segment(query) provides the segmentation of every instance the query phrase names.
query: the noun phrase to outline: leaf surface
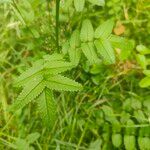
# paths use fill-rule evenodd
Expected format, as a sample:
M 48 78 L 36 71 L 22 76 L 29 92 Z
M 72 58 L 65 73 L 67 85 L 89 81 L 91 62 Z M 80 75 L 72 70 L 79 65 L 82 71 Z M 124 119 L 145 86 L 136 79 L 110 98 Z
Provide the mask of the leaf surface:
M 113 20 L 111 19 L 109 20 L 108 20 L 99 26 L 95 31 L 95 38 L 104 38 L 104 39 L 109 37 L 112 31 L 114 24 Z
M 85 0 L 74 0 L 74 4 L 76 11 L 81 12 L 83 9 L 85 4 Z
M 86 43 L 82 43 L 81 48 L 84 54 L 87 58 L 91 64 L 95 64 L 98 63 L 99 60 L 95 50 L 94 43 L 93 42 L 90 42 Z
M 45 72 L 49 74 L 57 74 L 71 69 L 72 67 L 73 69 L 73 65 L 69 62 L 61 61 L 49 61 L 51 62 L 46 62 L 44 65 Z
M 54 98 L 53 93 L 50 89 L 46 88 L 45 88 L 41 94 L 39 96 L 37 100 L 38 105 L 38 109 L 45 125 L 49 127 L 52 127 L 54 125 L 56 118 L 56 103 Z
M 93 41 L 94 35 L 94 30 L 92 24 L 90 20 L 87 19 L 82 22 L 82 26 L 80 34 L 80 38 L 82 42 L 84 42 Z
M 38 72 L 40 72 L 43 68 L 43 60 L 41 60 L 36 62 L 35 62 L 32 67 L 22 73 L 17 79 L 14 83 L 15 86 L 22 86 L 28 82 L 30 80 L 36 76 Z
M 15 111 L 19 109 L 21 109 L 26 105 L 33 100 L 42 92 L 45 87 L 45 84 L 43 80 L 43 77 L 39 76 L 35 78 L 34 77 L 34 81 L 33 79 L 29 84 L 28 82 L 20 94 L 17 98 L 14 103 L 11 107 L 10 109 L 11 111 Z
M 61 90 L 62 92 L 62 90 L 67 91 L 77 91 L 82 89 L 82 88 L 81 84 L 78 83 L 73 80 L 66 77 L 64 77 L 60 75 L 56 75 L 54 76 L 49 76 L 47 79 L 46 84 L 47 88 L 54 90 L 59 90 L 57 91 Z
M 95 41 L 95 45 L 96 47 L 98 52 L 104 61 L 104 63 L 109 64 L 114 64 L 115 62 L 115 54 L 113 49 L 109 41 L 107 40 L 97 40 Z

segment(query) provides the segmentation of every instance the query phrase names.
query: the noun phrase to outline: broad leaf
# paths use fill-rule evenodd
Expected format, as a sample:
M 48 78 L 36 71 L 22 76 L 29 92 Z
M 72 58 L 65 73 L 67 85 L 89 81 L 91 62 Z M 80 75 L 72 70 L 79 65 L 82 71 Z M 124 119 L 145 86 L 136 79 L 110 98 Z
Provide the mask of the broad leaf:
M 98 27 L 95 31 L 95 38 L 104 38 L 104 39 L 109 37 L 112 31 L 114 24 L 113 20 L 109 20 L 105 22 Z
M 104 63 L 109 64 L 114 64 L 115 62 L 115 54 L 113 49 L 109 41 L 107 40 L 97 40 L 95 41 L 95 45 L 96 47 L 98 52 L 104 61 Z
M 82 26 L 80 36 L 81 41 L 84 42 L 93 41 L 94 35 L 94 30 L 90 20 L 87 19 L 82 22 Z

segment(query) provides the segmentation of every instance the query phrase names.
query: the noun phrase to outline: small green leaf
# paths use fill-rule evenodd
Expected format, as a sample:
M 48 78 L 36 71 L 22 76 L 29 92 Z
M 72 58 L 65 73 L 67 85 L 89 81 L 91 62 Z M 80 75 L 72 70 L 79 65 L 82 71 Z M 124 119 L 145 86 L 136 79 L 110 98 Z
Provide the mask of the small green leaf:
M 135 145 L 136 147 L 135 142 L 136 144 L 135 136 L 131 135 L 124 135 L 124 141 L 125 149 L 128 150 L 135 150 Z
M 112 31 L 114 25 L 114 21 L 110 19 L 111 20 L 108 20 L 99 26 L 95 31 L 95 38 L 104 38 L 104 39 L 109 37 Z
M 77 66 L 79 63 L 81 55 L 81 49 L 79 48 L 71 48 L 68 50 L 71 63 L 73 66 Z
M 148 150 L 150 147 L 150 138 L 148 137 L 138 137 L 138 143 L 140 150 Z
M 146 119 L 147 120 L 142 110 L 135 110 L 134 113 L 135 118 L 136 118 L 139 123 L 145 123 Z
M 74 0 L 74 4 L 76 11 L 80 12 L 84 9 L 85 1 L 86 0 Z
M 81 41 L 84 42 L 93 41 L 94 35 L 94 30 L 92 24 L 90 20 L 87 19 L 82 22 L 82 26 L 80 36 Z
M 150 77 L 150 70 L 144 70 L 143 72 L 145 75 Z
M 100 150 L 102 143 L 102 139 L 98 139 L 90 143 L 90 145 L 88 149 L 86 150 Z
M 80 45 L 80 35 L 79 30 L 75 30 L 72 34 L 70 40 L 70 47 L 73 48 L 78 48 Z
M 71 36 L 70 43 L 70 48 L 68 50 L 69 55 L 71 63 L 75 66 L 77 66 L 79 62 L 81 55 L 81 51 L 79 47 L 80 47 L 80 34 L 78 30 L 75 30 Z
M 147 65 L 146 57 L 144 55 L 138 54 L 136 56 L 137 61 L 140 65 L 142 68 L 142 69 L 146 69 Z
M 130 118 L 127 122 L 127 128 L 125 128 L 125 134 L 128 135 L 135 135 L 135 131 L 136 131 L 134 127 L 135 124 L 134 121 L 133 122 Z
M 113 135 L 112 133 L 112 142 L 115 147 L 118 148 L 121 146 L 122 142 L 122 135 L 118 133 L 114 133 Z
M 96 40 L 95 43 L 96 49 L 97 47 L 97 52 L 99 53 L 102 58 L 104 62 L 104 63 L 109 64 L 114 64 L 115 62 L 115 54 L 113 49 L 109 41 L 107 40 Z
M 93 42 L 89 42 L 87 43 L 82 43 L 81 48 L 84 54 L 87 58 L 91 64 L 95 64 L 99 62 L 99 59 L 97 55 L 95 50 L 94 43 Z
M 142 45 L 138 45 L 136 48 L 136 49 L 139 53 L 143 55 L 150 54 L 150 48 L 149 50 L 146 46 Z
M 144 88 L 150 86 L 150 77 L 146 77 L 142 79 L 139 84 L 140 86 L 140 87 Z

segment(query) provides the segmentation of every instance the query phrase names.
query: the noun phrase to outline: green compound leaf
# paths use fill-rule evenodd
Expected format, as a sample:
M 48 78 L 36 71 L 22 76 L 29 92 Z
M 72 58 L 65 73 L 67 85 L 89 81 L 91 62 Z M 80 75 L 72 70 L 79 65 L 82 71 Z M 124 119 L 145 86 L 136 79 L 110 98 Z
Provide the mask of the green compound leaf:
M 82 26 L 80 34 L 80 38 L 82 42 L 84 42 L 93 41 L 94 35 L 94 30 L 92 24 L 90 20 L 87 19 L 82 22 Z
M 108 20 L 99 26 L 95 31 L 95 38 L 104 38 L 105 39 L 109 37 L 112 31 L 114 25 L 114 21 L 111 19 L 109 20 Z
M 56 115 L 56 105 L 54 100 L 52 90 L 53 90 L 76 91 L 82 88 L 81 84 L 78 83 L 73 80 L 69 79 L 58 74 L 65 71 L 70 69 L 75 66 L 73 64 L 69 62 L 65 62 L 61 56 L 61 55 L 57 54 L 53 54 L 52 56 L 48 55 L 44 56 L 41 60 L 37 61 L 32 65 L 34 66 L 30 68 L 21 75 L 17 81 L 16 79 L 16 85 L 24 87 L 22 91 L 14 103 L 10 108 L 10 111 L 15 111 L 19 109 L 21 109 L 30 102 L 36 99 L 38 103 L 40 112 L 44 119 L 45 124 L 49 126 L 50 127 L 52 127 L 55 121 Z
M 39 76 L 36 77 L 28 83 L 25 86 L 23 90 L 17 98 L 14 104 L 10 107 L 10 111 L 17 111 L 15 110 L 21 109 L 26 105 L 37 97 L 38 97 L 38 96 L 43 90 L 45 86 L 45 82 L 43 81 L 43 77 Z
M 87 58 L 91 64 L 95 64 L 99 62 L 99 59 L 97 55 L 95 50 L 94 43 L 93 42 L 89 42 L 87 43 L 82 43 L 81 48 L 84 54 Z
M 104 63 L 109 64 L 114 64 L 115 62 L 115 54 L 113 49 L 109 41 L 107 40 L 96 40 L 95 43 L 96 49 L 97 47 L 97 52 L 99 53 L 102 58 L 104 62 Z
M 53 93 L 50 89 L 46 88 L 45 88 L 42 93 L 41 93 L 37 99 L 38 107 L 38 109 L 40 113 L 41 117 L 43 121 L 46 126 L 51 127 L 54 125 L 56 118 L 56 109 L 57 111 L 56 103 L 54 98 Z
M 64 77 L 60 75 L 54 75 L 56 76 L 51 76 L 47 77 L 47 79 L 46 84 L 47 88 L 54 90 L 67 91 L 77 91 L 82 89 L 82 88 L 81 84 L 78 83 L 74 81 L 73 80 L 66 77 Z
M 30 68 L 22 74 L 20 76 L 15 82 L 14 85 L 17 86 L 23 86 L 32 79 L 34 79 L 35 76 L 45 74 L 57 74 L 71 69 L 75 66 L 72 63 L 63 61 L 62 60 L 58 61 L 53 60 L 51 61 L 41 61 L 37 63 L 38 62 L 34 62 L 36 63 L 36 65 L 32 65 L 34 66 Z

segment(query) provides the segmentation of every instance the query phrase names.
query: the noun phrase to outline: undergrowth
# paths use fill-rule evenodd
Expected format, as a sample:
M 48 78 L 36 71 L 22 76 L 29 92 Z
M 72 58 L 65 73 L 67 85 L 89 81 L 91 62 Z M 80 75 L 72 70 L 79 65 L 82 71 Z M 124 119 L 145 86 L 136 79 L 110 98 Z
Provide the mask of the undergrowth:
M 54 1 L 44 0 L 0 0 L 0 38 L 1 42 L 0 47 L 0 149 L 12 149 L 25 150 L 30 149 L 49 150 L 108 150 L 117 149 L 136 150 L 134 149 L 146 150 L 150 150 L 150 94 L 149 90 L 150 82 L 149 57 L 150 51 L 149 44 L 150 25 L 149 21 L 150 17 L 150 3 L 145 0 L 106 0 L 58 0 Z

